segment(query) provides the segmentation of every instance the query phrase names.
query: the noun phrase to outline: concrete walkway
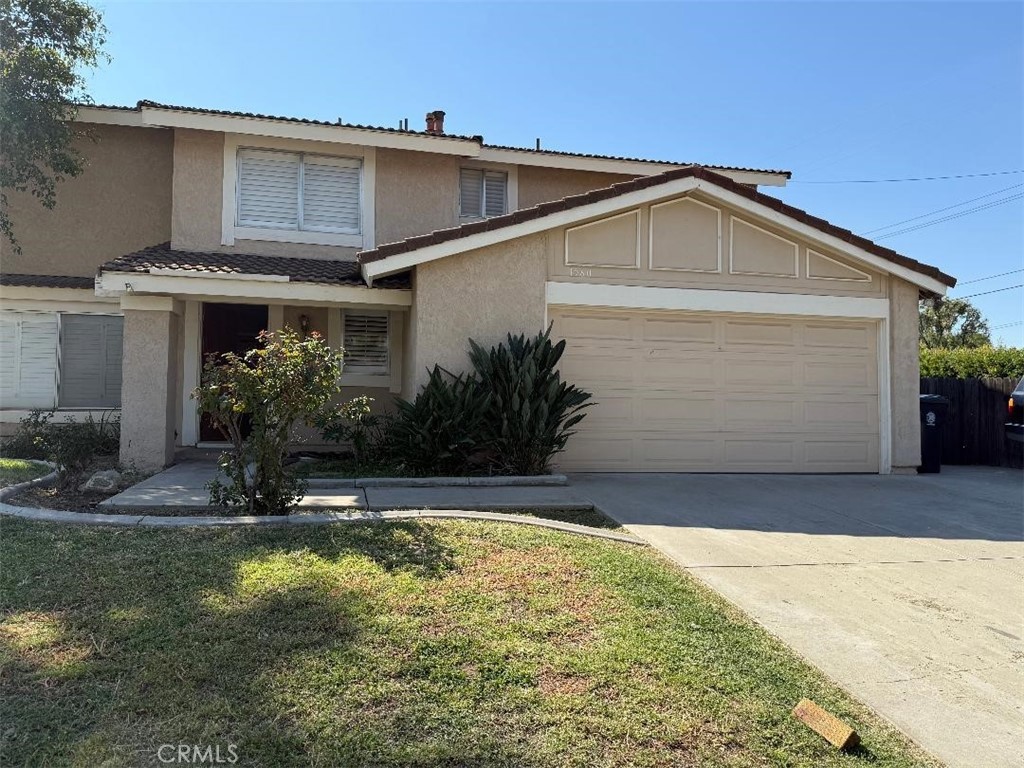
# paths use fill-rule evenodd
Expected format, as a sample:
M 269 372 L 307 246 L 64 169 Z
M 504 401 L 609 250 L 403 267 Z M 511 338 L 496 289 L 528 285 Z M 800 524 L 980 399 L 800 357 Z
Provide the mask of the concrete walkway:
M 710 585 L 856 696 L 951 766 L 1021 766 L 1024 762 L 1024 476 L 1020 471 L 975 467 L 952 467 L 936 476 L 574 475 L 573 487 L 597 506 Z
M 298 505 L 301 509 L 380 510 L 422 509 L 495 510 L 527 508 L 570 509 L 591 508 L 593 504 L 572 487 L 573 486 L 462 486 L 395 488 L 312 488 Z M 205 485 L 216 476 L 217 468 L 210 462 L 183 462 L 153 476 L 101 503 L 100 507 L 200 507 L 209 505 L 209 495 Z

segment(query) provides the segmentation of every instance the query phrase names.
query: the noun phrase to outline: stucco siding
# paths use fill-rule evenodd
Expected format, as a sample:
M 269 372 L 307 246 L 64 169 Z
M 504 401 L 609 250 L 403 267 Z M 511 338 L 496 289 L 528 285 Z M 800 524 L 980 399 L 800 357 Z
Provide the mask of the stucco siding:
M 161 468 L 173 462 L 178 410 L 178 361 L 181 357 L 177 346 L 179 317 L 170 311 L 126 310 L 124 314 L 124 335 L 120 456 L 123 463 L 133 463 L 141 469 Z
M 921 455 L 919 402 L 920 386 L 920 360 L 918 306 L 919 291 L 917 287 L 901 279 L 891 278 L 890 283 L 890 348 L 892 432 L 892 466 L 895 471 L 913 471 L 920 463 Z
M 459 157 L 389 149 L 378 149 L 376 159 L 376 240 L 379 245 L 453 226 L 458 223 Z
M 28 193 L 10 193 L 10 216 L 23 252 L 15 254 L 5 238 L 0 238 L 0 255 L 3 271 L 8 273 L 92 276 L 103 262 L 147 246 L 168 241 L 171 233 L 171 189 L 173 132 L 166 130 L 104 125 L 89 126 L 95 140 L 81 139 L 75 143 L 86 159 L 86 168 L 80 176 L 57 183 L 57 205 L 50 211 Z
M 545 290 L 547 234 L 534 235 L 421 265 L 416 268 L 415 311 L 410 320 L 414 330 L 408 341 L 412 350 L 411 372 L 415 386 L 423 385 L 429 369 L 438 364 L 454 373 L 468 368 L 467 350 L 469 337 L 486 347 L 503 341 L 508 332 L 533 334 L 543 329 L 546 315 Z
M 221 244 L 221 223 L 224 134 L 215 132 L 178 129 L 174 133 L 173 218 L 171 243 L 173 248 L 184 250 L 208 250 Z
M 534 166 L 520 166 L 518 170 L 519 204 L 520 209 L 531 207 L 541 203 L 560 199 L 567 196 L 580 194 L 634 178 L 628 175 L 546 168 Z

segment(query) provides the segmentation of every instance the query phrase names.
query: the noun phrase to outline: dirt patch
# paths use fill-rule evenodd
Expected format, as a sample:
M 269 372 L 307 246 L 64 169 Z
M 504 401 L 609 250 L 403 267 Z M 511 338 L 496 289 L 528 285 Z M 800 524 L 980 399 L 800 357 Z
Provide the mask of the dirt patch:
M 584 695 L 590 690 L 591 684 L 588 678 L 572 675 L 568 675 L 557 672 L 549 668 L 544 668 L 538 676 L 537 687 L 540 692 L 547 696 L 564 695 L 562 696 Z
M 99 492 L 95 491 L 79 491 L 75 488 L 60 492 L 57 488 L 36 486 L 25 491 L 8 500 L 8 503 L 19 506 L 82 512 L 105 511 L 105 509 L 96 509 L 101 502 L 111 497 L 120 491 Z

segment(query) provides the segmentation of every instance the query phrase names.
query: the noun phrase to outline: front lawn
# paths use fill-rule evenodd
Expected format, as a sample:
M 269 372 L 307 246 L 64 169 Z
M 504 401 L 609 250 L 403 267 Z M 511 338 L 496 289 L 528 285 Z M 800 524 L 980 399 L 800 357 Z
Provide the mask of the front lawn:
M 48 466 L 36 461 L 23 459 L 0 457 L 0 487 L 5 487 L 28 481 L 48 474 L 53 470 Z
M 0 765 L 159 765 L 159 745 L 218 745 L 223 759 L 234 745 L 240 766 L 587 766 L 828 766 L 932 764 L 906 741 L 731 607 L 648 549 L 512 525 L 455 521 L 421 521 L 302 529 L 168 530 L 78 528 L 3 518 L 0 540 Z M 838 754 L 789 714 L 805 695 L 850 720 L 861 733 L 866 749 L 850 755 Z

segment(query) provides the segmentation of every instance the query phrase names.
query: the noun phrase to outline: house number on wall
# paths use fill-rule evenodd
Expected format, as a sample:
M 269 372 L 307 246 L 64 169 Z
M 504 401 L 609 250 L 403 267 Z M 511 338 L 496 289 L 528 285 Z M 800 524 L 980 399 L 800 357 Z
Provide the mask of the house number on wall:
M 592 271 L 590 268 L 572 267 L 570 269 L 570 276 L 573 277 L 584 278 L 588 278 L 592 277 Z

